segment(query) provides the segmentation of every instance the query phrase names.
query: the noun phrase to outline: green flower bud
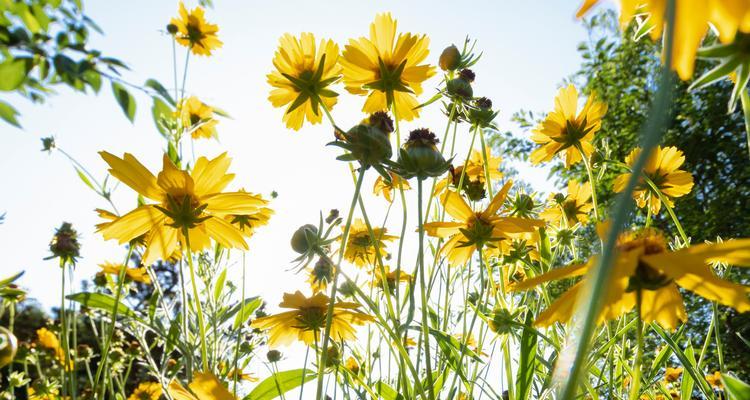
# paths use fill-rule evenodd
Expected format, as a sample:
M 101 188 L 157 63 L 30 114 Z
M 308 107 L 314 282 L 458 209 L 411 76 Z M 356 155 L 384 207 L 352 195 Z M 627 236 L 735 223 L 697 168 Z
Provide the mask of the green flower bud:
M 50 241 L 49 249 L 52 254 L 48 259 L 60 257 L 65 263 L 72 262 L 74 265 L 80 252 L 80 244 L 77 236 L 78 234 L 76 230 L 72 228 L 72 223 L 64 222 L 56 231 L 51 242 Z
M 413 177 L 423 180 L 429 177 L 436 177 L 441 175 L 447 171 L 451 164 L 446 161 L 436 146 L 438 140 L 434 133 L 425 128 L 415 130 L 411 132 L 409 138 L 400 150 L 398 161 L 397 173 L 406 179 Z
M 380 165 L 388 161 L 392 155 L 392 150 L 389 138 L 389 118 L 377 115 L 377 112 L 365 123 L 358 124 L 345 133 L 338 132 L 336 141 L 329 143 L 347 150 L 349 154 L 340 155 L 337 159 L 343 161 L 358 161 L 362 167 L 367 168 L 374 165 Z
M 12 362 L 16 354 L 17 348 L 17 340 L 14 334 L 9 330 L 4 327 L 0 327 L 0 368 L 4 367 Z
M 475 100 L 474 105 L 469 111 L 469 122 L 483 128 L 492 127 L 492 122 L 498 114 L 498 112 L 493 112 L 492 107 L 492 101 L 484 96 Z
M 473 83 L 476 77 L 476 74 L 471 69 L 465 68 L 466 69 L 462 69 L 459 73 L 459 77 L 463 78 L 465 80 L 470 83 Z
M 473 89 L 470 82 L 469 82 L 463 78 L 460 77 L 449 80 L 446 85 L 446 90 L 451 97 L 460 98 L 466 100 L 470 100 L 473 96 Z
M 268 361 L 274 363 L 280 361 L 282 357 L 282 353 L 280 351 L 276 350 L 269 350 L 266 355 Z
M 503 308 L 497 307 L 489 315 L 490 319 L 489 324 L 490 329 L 497 334 L 506 334 L 511 332 L 515 316 L 510 313 L 507 309 Z
M 315 242 L 311 243 L 310 237 L 317 237 L 318 233 L 317 227 L 310 224 L 306 224 L 296 230 L 293 235 L 291 241 L 291 246 L 295 252 L 302 254 L 306 253 L 311 249 Z
M 456 70 L 459 66 L 461 61 L 461 53 L 455 45 L 450 46 L 445 48 L 441 54 L 439 58 L 439 64 L 440 68 L 444 71 L 452 71 Z
M 170 23 L 170 24 L 167 25 L 166 29 L 169 34 L 173 35 L 177 33 L 178 31 L 178 27 L 175 25 Z

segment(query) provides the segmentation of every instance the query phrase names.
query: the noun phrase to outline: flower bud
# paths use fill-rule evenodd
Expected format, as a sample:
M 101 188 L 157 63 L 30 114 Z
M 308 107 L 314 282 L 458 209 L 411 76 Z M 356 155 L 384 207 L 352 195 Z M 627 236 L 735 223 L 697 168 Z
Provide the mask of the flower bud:
M 400 150 L 398 161 L 397 173 L 406 179 L 416 177 L 421 180 L 431 177 L 436 177 L 441 175 L 447 171 L 451 164 L 446 161 L 435 145 L 439 142 L 434 133 L 425 128 L 413 130 L 410 134 L 409 138 Z
M 469 110 L 469 120 L 471 124 L 484 128 L 492 126 L 492 122 L 498 114 L 498 112 L 493 112 L 492 107 L 492 101 L 484 96 L 475 100 L 474 107 Z
M 446 90 L 451 97 L 458 98 L 466 100 L 470 100 L 473 96 L 473 89 L 470 82 L 461 77 L 457 77 L 448 81 L 446 85 Z
M 328 347 L 326 354 L 326 367 L 334 367 L 340 364 L 341 360 L 341 354 L 338 345 L 334 344 Z
M 317 227 L 310 224 L 306 224 L 296 230 L 293 235 L 291 241 L 291 246 L 295 252 L 302 254 L 307 253 L 312 247 L 316 243 L 312 242 L 311 244 L 311 238 L 317 236 L 318 232 Z
M 14 334 L 9 330 L 4 327 L 0 327 L 0 368 L 4 367 L 12 362 L 16 354 L 17 348 L 17 340 Z
M 178 28 L 175 24 L 171 24 L 171 23 L 167 25 L 166 29 L 169 34 L 173 35 L 177 33 L 178 32 Z
M 55 138 L 51 136 L 50 137 L 46 137 L 41 139 L 43 145 L 43 149 L 40 151 L 45 151 L 50 152 L 54 149 L 56 148 Z
M 379 114 L 377 113 L 372 115 L 366 123 L 361 123 L 355 126 L 346 132 L 338 132 L 336 141 L 329 143 L 347 150 L 349 154 L 340 155 L 337 159 L 343 161 L 358 161 L 362 167 L 367 168 L 373 165 L 380 165 L 388 161 L 392 155 L 392 150 L 389 138 L 389 131 L 391 128 L 388 115 L 384 113 Z
M 280 351 L 276 350 L 269 350 L 266 355 L 268 361 L 274 363 L 280 361 L 282 357 L 282 353 Z
M 470 83 L 473 83 L 476 77 L 476 75 L 471 69 L 465 68 L 466 69 L 462 69 L 459 73 L 459 76 L 465 80 Z
M 507 309 L 503 308 L 497 307 L 489 315 L 490 319 L 489 324 L 490 329 L 497 334 L 505 334 L 510 333 L 514 322 L 514 317 Z
M 53 256 L 47 258 L 61 258 L 65 263 L 70 262 L 75 263 L 80 251 L 80 243 L 78 242 L 77 231 L 72 228 L 72 223 L 64 222 L 56 231 L 51 242 L 50 241 L 49 249 Z
M 441 54 L 439 58 L 439 64 L 440 68 L 444 71 L 454 71 L 460 65 L 461 57 L 460 51 L 458 49 L 454 44 L 445 48 Z

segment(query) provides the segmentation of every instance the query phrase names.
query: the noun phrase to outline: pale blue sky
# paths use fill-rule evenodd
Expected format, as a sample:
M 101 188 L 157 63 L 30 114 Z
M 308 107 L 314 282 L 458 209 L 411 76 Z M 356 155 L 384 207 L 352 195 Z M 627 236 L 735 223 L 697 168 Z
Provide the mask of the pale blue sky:
M 215 8 L 206 12 L 209 21 L 220 25 L 219 37 L 225 44 L 212 58 L 191 58 L 186 91 L 228 111 L 234 119 L 221 121 L 218 127 L 220 141 L 202 141 L 196 147 L 196 154 L 213 156 L 226 149 L 234 159 L 232 169 L 237 175 L 234 187 L 267 194 L 276 189 L 280 197 L 271 204 L 276 211 L 270 225 L 258 231 L 248 255 L 248 293 L 263 295 L 272 306 L 279 302 L 282 290 L 306 289 L 302 278 L 287 271 L 294 256 L 287 243 L 291 233 L 301 224 L 317 221 L 319 211 L 337 207 L 345 212 L 353 189 L 346 165 L 335 160 L 338 151 L 323 145 L 332 139 L 329 125 L 306 126 L 298 133 L 283 128 L 281 109 L 274 109 L 267 100 L 269 88 L 265 80 L 280 34 L 310 31 L 318 37 L 330 37 L 343 46 L 348 38 L 366 35 L 376 12 L 391 11 L 399 23 L 399 30 L 428 34 L 431 39 L 429 62 L 435 64 L 442 49 L 452 43 L 460 44 L 466 35 L 476 40 L 484 56 L 476 68 L 475 94 L 490 97 L 501 112 L 500 129 L 515 129 L 508 119 L 518 109 L 549 110 L 561 80 L 576 70 L 580 61 L 575 46 L 586 37 L 582 25 L 573 18 L 578 1 L 480 1 L 468 2 L 398 1 L 361 2 L 345 1 L 291 1 L 261 2 L 216 0 Z M 123 117 L 106 85 L 98 97 L 75 94 L 63 89 L 45 105 L 32 105 L 24 100 L 12 99 L 22 115 L 23 131 L 0 123 L 0 212 L 7 212 L 6 221 L 0 228 L 1 277 L 26 269 L 22 284 L 47 307 L 59 303 L 59 271 L 55 261 L 43 261 L 52 232 L 63 221 L 71 221 L 81 234 L 83 247 L 76 280 L 92 277 L 99 262 L 122 259 L 125 250 L 111 242 L 105 243 L 92 228 L 99 221 L 93 210 L 107 204 L 84 187 L 63 155 L 40 153 L 40 137 L 55 135 L 59 145 L 102 179 L 107 171 L 97 152 L 103 149 L 118 154 L 130 151 L 152 170 L 159 168 L 163 141 L 154 128 L 147 98 L 138 94 L 137 118 L 132 125 Z M 93 36 L 92 46 L 127 62 L 132 70 L 125 74 L 126 79 L 139 84 L 152 77 L 172 88 L 172 59 L 170 39 L 159 32 L 177 12 L 177 1 L 98 1 L 87 1 L 87 13 L 105 30 L 106 36 Z M 339 86 L 340 102 L 333 112 L 338 124 L 346 127 L 359 120 L 363 98 L 350 95 Z M 442 133 L 445 124 L 436 104 L 417 122 L 403 124 L 403 130 L 425 126 Z M 552 189 L 545 169 L 520 168 L 524 178 L 542 192 Z M 370 196 L 374 174 L 367 176 L 365 201 L 377 222 L 385 211 L 385 200 Z M 132 208 L 136 194 L 122 185 L 113 196 L 121 211 Z M 387 225 L 394 233 L 400 229 L 399 209 L 394 207 Z M 438 80 L 428 82 L 423 100 L 431 97 Z M 460 155 L 468 145 L 468 132 L 459 131 L 459 142 L 464 142 Z M 179 64 L 184 58 L 184 48 L 178 49 Z M 238 283 L 239 267 L 230 273 Z

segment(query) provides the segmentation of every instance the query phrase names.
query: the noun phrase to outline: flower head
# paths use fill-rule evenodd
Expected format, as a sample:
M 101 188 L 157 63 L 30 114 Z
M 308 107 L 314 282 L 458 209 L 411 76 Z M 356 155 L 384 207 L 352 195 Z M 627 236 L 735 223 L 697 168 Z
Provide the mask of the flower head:
M 128 268 L 121 264 L 109 262 L 99 264 L 102 273 L 119 276 L 120 272 L 123 267 L 125 268 L 125 277 L 131 281 L 149 284 L 151 283 L 151 279 L 145 267 L 133 268 Z
M 674 206 L 672 198 L 681 197 L 689 193 L 693 186 L 693 177 L 689 172 L 679 169 L 685 161 L 683 153 L 675 147 L 668 147 L 664 148 L 657 146 L 650 155 L 643 169 L 643 173 L 654 184 L 670 207 Z M 642 208 L 648 206 L 653 214 L 658 214 L 661 208 L 661 201 L 659 196 L 650 185 L 641 178 L 633 193 L 634 198 L 638 206 Z M 631 173 L 626 173 L 616 177 L 614 184 L 614 192 L 623 192 L 630 177 Z M 636 148 L 625 158 L 625 162 L 629 167 L 634 164 L 640 153 L 641 148 Z
M 664 378 L 667 383 L 677 382 L 683 371 L 682 367 L 671 368 L 673 367 L 667 367 L 665 371 Z
M 741 312 L 750 311 L 749 287 L 726 281 L 716 276 L 709 263 L 722 262 L 739 266 L 750 266 L 750 239 L 740 239 L 718 243 L 697 245 L 669 252 L 666 240 L 661 232 L 652 228 L 645 228 L 639 231 L 625 232 L 619 236 L 616 246 L 617 251 L 613 265 L 612 277 L 601 301 L 603 305 L 598 322 L 617 318 L 633 309 L 636 305 L 637 292 L 642 293 L 641 317 L 645 323 L 655 322 L 667 329 L 675 329 L 680 321 L 687 321 L 687 315 L 678 286 L 705 298 L 734 308 Z M 536 325 L 547 326 L 557 321 L 566 323 L 572 317 L 578 295 L 587 278 L 576 283 L 537 318 Z M 515 290 L 524 290 L 548 281 L 570 277 L 583 276 L 598 263 L 595 256 L 588 263 L 555 269 L 536 277 L 520 282 L 515 286 Z
M 330 263 L 327 259 L 320 258 L 313 267 L 309 270 L 309 277 L 308 281 L 314 293 L 320 292 L 326 290 L 328 282 L 332 282 L 335 269 L 335 266 Z
M 183 128 L 189 133 L 193 139 L 208 138 L 217 137 L 216 127 L 219 121 L 214 118 L 214 112 L 213 108 L 202 102 L 196 96 L 192 96 L 181 101 L 177 109 L 176 114 L 181 119 Z
M 145 234 L 145 250 L 142 261 L 144 265 L 151 265 L 155 260 L 169 258 L 189 237 L 191 250 L 198 251 L 209 247 L 211 238 L 226 248 L 247 249 L 247 244 L 240 230 L 225 219 L 229 215 L 256 215 L 267 201 L 245 192 L 222 192 L 235 176 L 227 173 L 231 161 L 225 153 L 211 160 L 201 156 L 196 162 L 191 172 L 178 169 L 168 156 L 164 154 L 162 171 L 156 177 L 128 152 L 121 158 L 102 151 L 101 155 L 110 167 L 109 172 L 144 197 L 152 201 L 98 228 L 106 240 L 116 239 L 121 243 L 126 243 Z
M 472 150 L 468 160 L 465 164 L 466 168 L 464 173 L 464 166 L 451 167 L 447 176 L 435 184 L 435 194 L 443 193 L 449 186 L 456 188 L 461 184 L 462 186 L 461 191 L 468 195 L 473 200 L 481 200 L 485 195 L 484 191 L 486 186 L 485 169 L 485 158 L 487 161 L 487 166 L 486 170 L 489 172 L 490 180 L 494 182 L 502 178 L 503 174 L 500 170 L 500 166 L 502 162 L 502 157 L 498 156 L 493 156 L 489 147 L 485 149 L 485 157 L 483 157 L 480 150 Z M 471 195 L 478 191 L 482 195 Z M 461 177 L 463 174 L 463 183 L 461 183 Z
M 563 225 L 570 227 L 578 223 L 585 224 L 588 220 L 588 215 L 594 207 L 591 201 L 592 193 L 591 184 L 588 182 L 581 184 L 574 180 L 570 180 L 568 183 L 567 195 L 557 194 L 551 196 L 552 205 L 541 213 L 540 217 L 554 224 Z
M 582 110 L 578 111 L 578 93 L 574 85 L 569 85 L 559 90 L 555 100 L 555 108 L 533 132 L 531 139 L 542 146 L 531 152 L 530 158 L 533 164 L 550 161 L 555 155 L 564 151 L 566 168 L 582 160 L 581 152 L 588 158 L 593 152 L 593 136 L 601 128 L 601 120 L 608 108 L 605 104 L 596 100 L 596 95 L 591 93 Z
M 286 33 L 282 36 L 273 60 L 275 70 L 267 75 L 267 81 L 274 88 L 268 98 L 274 107 L 282 107 L 287 106 L 283 119 L 289 129 L 300 130 L 305 120 L 313 124 L 321 123 L 323 114 L 320 109 L 321 104 L 327 110 L 331 110 L 336 103 L 338 94 L 327 88 L 340 79 L 341 69 L 338 63 L 339 57 L 339 47 L 331 40 L 322 39 L 317 47 L 313 33 L 302 33 L 299 38 Z
M 188 386 L 189 390 L 182 386 L 176 379 L 171 382 L 167 388 L 167 391 L 174 400 L 238 400 L 224 385 L 216 376 L 209 372 L 196 372 Z
M 723 384 L 721 378 L 721 373 L 720 371 L 716 371 L 712 374 L 708 375 L 705 376 L 706 381 L 710 384 L 711 387 L 721 390 L 723 389 Z
M 379 267 L 374 268 L 373 273 L 372 286 L 379 288 L 384 291 L 387 289 L 390 294 L 395 294 L 397 286 L 402 283 L 406 283 L 411 282 L 412 276 L 403 271 L 397 271 L 399 270 L 392 271 L 389 266 L 384 266 L 382 271 Z
M 320 338 L 321 330 L 325 328 L 328 305 L 331 298 L 320 292 L 308 298 L 298 290 L 295 294 L 285 293 L 279 307 L 291 309 L 292 310 L 273 315 L 259 318 L 252 322 L 252 327 L 260 329 L 269 329 L 269 346 L 274 347 L 281 345 L 286 345 L 298 340 L 310 345 Z M 338 341 L 356 339 L 354 325 L 363 325 L 374 320 L 374 318 L 357 310 L 360 305 L 356 303 L 346 302 L 336 302 L 334 305 L 330 333 L 333 340 Z
M 68 364 L 69 365 L 64 368 L 69 371 L 73 366 L 73 361 L 68 358 L 58 338 L 54 333 L 43 327 L 36 331 L 38 344 L 42 347 L 50 350 L 54 353 L 55 357 L 61 365 L 65 366 L 67 358 Z
M 60 258 L 62 263 L 65 264 L 70 263 L 75 264 L 80 254 L 80 243 L 78 239 L 78 232 L 73 228 L 71 223 L 67 222 L 63 222 L 60 227 L 56 229 L 55 233 L 49 245 L 49 249 L 52 255 L 46 259 L 55 258 Z
M 161 385 L 157 382 L 142 382 L 134 389 L 132 393 L 128 398 L 128 400 L 157 400 L 161 397 L 162 393 L 162 389 Z
M 544 226 L 544 222 L 539 220 L 504 216 L 498 215 L 512 185 L 512 181 L 508 181 L 494 197 L 483 212 L 475 212 L 457 192 L 447 191 L 440 197 L 447 213 L 456 220 L 452 222 L 432 222 L 424 225 L 425 232 L 429 235 L 434 237 L 449 238 L 440 250 L 442 254 L 446 253 L 450 263 L 455 266 L 465 264 L 477 249 L 481 248 L 491 253 L 499 253 L 500 242 L 509 241 L 516 235 L 526 232 L 532 232 L 538 227 Z
M 350 39 L 343 52 L 341 64 L 343 68 L 344 84 L 349 92 L 359 95 L 369 95 L 362 110 L 367 113 L 386 110 L 392 107 L 396 108 L 399 119 L 412 120 L 418 116 L 418 104 L 416 96 L 422 93 L 422 83 L 435 74 L 435 67 L 422 63 L 429 53 L 429 39 L 424 35 L 416 35 L 409 33 L 396 33 L 397 23 L 389 13 L 377 15 L 370 27 L 370 34 L 368 38 Z
M 210 56 L 212 50 L 220 48 L 223 44 L 218 38 L 217 33 L 219 29 L 217 25 L 207 23 L 204 17 L 205 10 L 201 7 L 197 7 L 190 11 L 187 10 L 183 2 L 180 2 L 179 13 L 179 17 L 171 19 L 170 24 L 176 27 L 175 40 L 181 45 L 190 48 L 191 52 L 196 55 Z
M 387 234 L 387 228 L 372 227 L 372 237 L 370 231 L 364 221 L 358 218 L 351 225 L 345 251 L 344 258 L 359 267 L 376 264 L 378 253 L 384 258 L 388 256 L 385 250 L 385 242 L 391 241 L 399 237 Z
M 390 177 L 391 177 L 390 182 L 386 180 L 380 175 L 376 180 L 373 189 L 373 193 L 376 195 L 382 195 L 389 203 L 393 202 L 393 196 L 392 194 L 394 190 L 399 190 L 400 187 L 403 191 L 412 189 L 407 180 L 404 179 L 399 175 L 389 171 Z

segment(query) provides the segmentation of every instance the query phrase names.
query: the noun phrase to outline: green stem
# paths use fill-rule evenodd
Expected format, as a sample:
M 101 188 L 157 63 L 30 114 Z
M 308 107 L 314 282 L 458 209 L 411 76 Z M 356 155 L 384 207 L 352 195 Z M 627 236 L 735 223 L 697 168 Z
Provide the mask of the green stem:
M 423 180 L 418 178 L 418 188 L 417 192 L 418 200 L 418 219 L 419 241 L 419 251 L 418 255 L 419 265 L 419 276 L 420 282 L 422 309 L 422 329 L 425 357 L 425 363 L 427 374 L 427 381 L 429 400 L 435 400 L 435 395 L 432 374 L 430 349 L 429 330 L 429 325 L 428 312 L 429 308 L 426 294 L 427 290 L 425 280 L 424 249 L 424 231 L 422 209 L 422 190 Z
M 745 122 L 747 142 L 748 151 L 750 154 L 750 96 L 747 89 L 743 89 L 741 96 L 741 101 Z
M 482 155 L 483 165 L 484 172 L 488 195 L 488 198 L 491 199 L 494 197 L 493 194 L 492 184 L 490 174 L 488 162 L 489 162 L 487 155 L 487 151 L 484 136 L 484 132 L 485 131 L 478 127 L 476 129 L 480 131 L 480 139 Z
M 361 189 L 366 169 L 362 166 L 360 167 L 354 192 L 351 202 L 346 222 L 342 234 L 338 260 L 332 279 L 331 288 L 326 316 L 326 321 L 324 333 L 322 340 L 320 362 L 318 365 L 317 382 L 316 394 L 315 399 L 320 400 L 324 399 L 323 386 L 324 381 L 323 379 L 327 354 L 327 349 L 333 317 L 333 312 L 338 286 L 338 276 L 340 272 L 342 259 L 345 252 L 350 229 L 353 215 Z
M 68 395 L 69 386 L 72 380 L 69 368 L 70 364 L 69 354 L 68 331 L 68 326 L 67 313 L 65 305 L 66 295 L 66 284 L 65 269 L 66 265 L 65 258 L 61 257 L 60 259 L 61 281 L 61 294 L 60 317 L 61 327 L 60 336 L 64 355 L 62 360 L 63 366 L 61 373 L 63 377 L 62 386 L 63 398 Z
M 189 230 L 185 227 L 183 230 L 183 235 L 185 238 L 185 242 L 189 269 L 192 289 L 193 293 L 199 330 L 201 336 L 200 341 L 202 364 L 204 372 L 210 372 L 207 347 L 207 339 L 203 312 L 198 288 L 190 242 L 189 235 Z
M 642 308 L 642 294 L 641 289 L 636 289 L 636 309 L 637 313 L 636 326 L 637 349 L 632 372 L 631 390 L 629 398 L 631 400 L 635 400 L 639 399 L 641 383 L 643 350 L 644 350 Z
M 240 324 L 237 331 L 237 342 L 235 346 L 235 352 L 233 366 L 234 370 L 233 383 L 233 393 L 236 398 L 237 396 L 238 370 L 239 352 L 241 340 L 242 332 L 242 328 L 244 324 Z M 246 259 L 245 252 L 242 252 L 242 272 L 241 295 L 241 306 L 240 310 L 244 312 L 245 306 L 245 296 L 246 298 L 245 290 L 246 268 Z
M 576 148 L 577 148 L 582 158 L 588 177 L 591 188 L 591 192 L 594 209 L 594 215 L 597 222 L 600 221 L 600 216 L 599 211 L 598 200 L 596 192 L 597 185 L 594 177 L 593 170 L 588 157 L 584 152 L 582 147 L 580 144 L 576 144 Z
M 619 231 L 624 224 L 632 207 L 631 197 L 638 180 L 638 174 L 631 174 L 625 189 L 618 199 L 612 215 L 612 223 L 603 246 L 602 253 L 595 268 L 590 272 L 590 276 L 577 301 L 578 315 L 578 322 L 568 334 L 569 345 L 564 353 L 560 355 L 559 360 L 573 360 L 569 362 L 560 362 L 556 369 L 555 380 L 561 383 L 557 398 L 566 400 L 575 398 L 580 382 L 579 378 L 586 362 L 588 352 L 602 304 L 601 302 L 591 300 L 601 298 L 610 279 L 614 258 L 614 248 Z M 668 24 L 664 34 L 666 54 L 660 80 L 660 85 L 651 109 L 650 116 L 641 132 L 642 150 L 632 169 L 637 171 L 641 170 L 650 154 L 660 141 L 669 123 L 670 114 L 669 110 L 673 93 L 674 75 L 669 67 L 672 62 L 674 8 L 675 0 L 668 0 L 665 13 Z

